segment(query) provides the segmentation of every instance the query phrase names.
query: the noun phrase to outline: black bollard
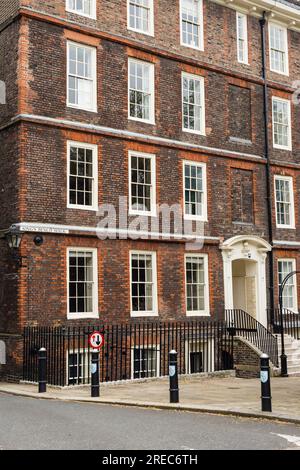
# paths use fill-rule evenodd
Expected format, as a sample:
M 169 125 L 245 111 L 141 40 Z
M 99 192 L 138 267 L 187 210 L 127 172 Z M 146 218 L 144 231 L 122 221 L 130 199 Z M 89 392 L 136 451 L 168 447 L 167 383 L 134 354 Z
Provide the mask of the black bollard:
M 45 348 L 41 348 L 38 353 L 38 383 L 39 381 L 38 389 L 38 393 L 44 393 L 46 392 L 47 384 L 47 353 Z
M 262 354 L 260 359 L 261 365 L 260 380 L 261 378 L 261 395 L 262 407 L 262 411 L 272 412 L 272 405 L 271 388 L 270 377 L 269 356 L 266 354 Z
M 91 375 L 91 397 L 99 397 L 100 395 L 100 386 L 99 365 L 99 351 L 93 351 L 92 354 Z
M 178 376 L 177 356 L 177 352 L 175 350 L 171 350 L 169 354 L 169 367 L 170 389 L 170 403 L 179 403 L 179 397 Z

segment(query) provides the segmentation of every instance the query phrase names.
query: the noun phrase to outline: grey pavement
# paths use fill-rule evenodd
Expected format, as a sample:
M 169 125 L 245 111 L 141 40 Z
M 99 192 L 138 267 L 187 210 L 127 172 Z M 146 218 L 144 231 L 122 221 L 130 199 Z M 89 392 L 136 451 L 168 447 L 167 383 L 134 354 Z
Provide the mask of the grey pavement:
M 300 427 L 296 425 L 241 418 L 167 410 L 158 410 L 126 407 L 89 403 L 79 403 L 18 397 L 0 393 L 0 449 L 11 450 L 63 449 L 98 450 L 166 450 L 237 449 L 300 449 Z

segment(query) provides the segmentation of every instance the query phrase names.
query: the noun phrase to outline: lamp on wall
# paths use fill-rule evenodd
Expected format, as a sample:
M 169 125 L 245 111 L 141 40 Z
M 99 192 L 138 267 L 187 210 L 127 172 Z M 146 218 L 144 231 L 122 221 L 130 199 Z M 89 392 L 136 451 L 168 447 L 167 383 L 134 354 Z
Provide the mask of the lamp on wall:
M 19 250 L 22 239 L 23 234 L 22 233 L 19 229 L 15 227 L 11 227 L 11 229 L 6 233 L 5 237 L 9 247 L 12 251 L 12 255 L 13 259 L 20 268 L 22 265 L 22 258 L 19 254 Z

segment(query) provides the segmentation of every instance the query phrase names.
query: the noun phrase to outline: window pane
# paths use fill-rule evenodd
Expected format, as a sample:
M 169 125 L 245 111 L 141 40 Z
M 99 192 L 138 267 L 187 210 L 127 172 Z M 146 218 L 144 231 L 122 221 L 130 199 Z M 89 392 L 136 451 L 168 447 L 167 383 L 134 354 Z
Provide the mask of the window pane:
M 204 261 L 203 257 L 199 256 L 188 256 L 186 259 L 186 291 L 187 311 L 194 311 L 196 312 L 205 311 L 205 282 Z
M 74 44 L 69 44 L 68 50 L 69 52 L 68 63 L 69 67 L 68 74 L 68 100 L 69 104 L 77 105 L 84 109 L 92 109 L 94 106 L 94 101 L 96 97 L 94 97 L 94 87 L 93 68 L 96 66 L 93 62 L 92 48 Z
M 93 299 L 94 289 L 93 266 L 93 253 L 89 252 L 69 251 L 69 305 L 70 313 L 93 313 Z
M 153 264 L 152 254 L 131 254 L 131 281 L 132 303 L 132 307 L 133 311 L 153 311 L 154 307 L 153 298 L 154 293 Z
M 69 155 L 70 163 L 70 167 L 69 188 L 70 186 L 69 200 L 70 204 L 79 205 L 86 207 L 92 207 L 93 205 L 94 180 L 93 159 L 94 151 L 90 149 L 79 147 L 71 146 Z

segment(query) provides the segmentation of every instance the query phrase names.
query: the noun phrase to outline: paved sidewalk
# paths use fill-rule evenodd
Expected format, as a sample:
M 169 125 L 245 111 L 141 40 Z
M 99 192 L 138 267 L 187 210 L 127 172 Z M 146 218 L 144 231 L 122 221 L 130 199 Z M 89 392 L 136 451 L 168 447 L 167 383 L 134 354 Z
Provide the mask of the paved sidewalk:
M 97 399 L 90 398 L 90 387 L 70 387 L 62 389 L 49 387 L 46 394 L 38 394 L 36 385 L 0 383 L 0 392 L 8 393 L 36 398 L 53 399 L 68 401 L 94 402 L 105 404 L 162 408 L 172 408 L 180 410 L 199 412 L 207 412 L 272 419 L 296 423 L 300 425 L 300 377 L 272 378 L 273 413 L 261 412 L 260 389 L 260 379 L 241 379 L 233 377 L 227 378 L 212 378 L 180 377 L 180 404 L 173 405 L 169 403 L 169 384 L 167 379 L 134 383 L 132 382 L 116 384 L 105 384 L 101 386 L 101 397 Z

